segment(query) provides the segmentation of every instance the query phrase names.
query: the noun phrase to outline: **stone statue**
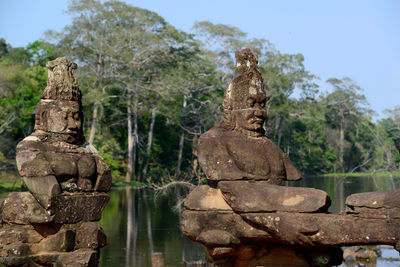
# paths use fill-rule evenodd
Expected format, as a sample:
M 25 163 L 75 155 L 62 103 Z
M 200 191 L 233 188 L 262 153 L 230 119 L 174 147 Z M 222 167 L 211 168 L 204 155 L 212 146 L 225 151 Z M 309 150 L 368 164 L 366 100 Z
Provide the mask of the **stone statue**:
M 48 74 L 47 85 L 36 108 L 34 132 L 17 145 L 16 161 L 19 172 L 30 192 L 12 192 L 5 198 L 0 200 L 0 263 L 9 266 L 98 266 L 99 250 L 106 245 L 106 235 L 100 225 L 93 222 L 100 220 L 102 212 L 109 200 L 107 193 L 110 189 L 112 180 L 109 168 L 93 146 L 86 142 L 83 132 L 82 94 L 73 73 L 77 65 L 63 57 L 47 62 Z
M 41 99 L 36 108 L 35 117 L 35 131 L 19 143 L 17 147 L 17 167 L 27 187 L 43 207 L 48 208 L 52 197 L 62 192 L 93 191 L 108 192 L 111 185 L 111 174 L 109 168 L 93 146 L 86 142 L 83 132 L 83 117 L 81 100 L 82 94 L 73 75 L 73 71 L 77 68 L 76 64 L 63 57 L 47 63 L 48 73 L 48 79 L 47 86 L 41 95 Z
M 223 100 L 224 115 L 219 123 L 200 137 L 198 149 L 198 158 L 201 166 L 207 177 L 209 185 L 200 185 L 193 189 L 185 199 L 185 209 L 182 215 L 182 231 L 189 238 L 204 245 L 207 258 L 215 266 L 316 266 L 325 267 L 341 264 L 343 256 L 341 246 L 373 244 L 383 244 L 392 245 L 400 252 L 400 190 L 354 194 L 348 197 L 346 201 L 347 208 L 337 215 L 327 212 L 331 202 L 327 193 L 319 189 L 281 186 L 284 180 L 299 180 L 301 175 L 292 164 L 286 154 L 276 145 L 264 135 L 263 124 L 266 118 L 265 109 L 266 96 L 264 92 L 262 76 L 257 66 L 257 56 L 251 53 L 249 49 L 236 52 L 237 65 L 233 80 L 229 85 Z
M 208 179 L 212 181 L 229 180 L 265 180 L 272 184 L 281 184 L 285 180 L 296 180 L 301 179 L 301 175 L 293 165 L 288 157 L 281 149 L 265 136 L 263 125 L 266 118 L 265 106 L 266 102 L 266 95 L 264 91 L 263 79 L 257 65 L 258 61 L 257 55 L 251 53 L 249 48 L 236 52 L 237 64 L 235 74 L 224 95 L 223 104 L 224 113 L 221 122 L 200 137 L 199 141 L 198 154 L 200 164 Z

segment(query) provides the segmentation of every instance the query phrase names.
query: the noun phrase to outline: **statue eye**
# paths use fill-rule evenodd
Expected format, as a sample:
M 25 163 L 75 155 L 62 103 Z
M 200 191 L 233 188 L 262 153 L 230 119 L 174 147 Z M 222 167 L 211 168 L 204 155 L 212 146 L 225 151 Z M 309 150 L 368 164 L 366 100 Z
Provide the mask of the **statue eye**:
M 79 120 L 80 118 L 79 113 L 75 113 L 73 116 L 73 117 L 75 120 Z
M 255 101 L 252 99 L 248 99 L 247 102 L 248 106 L 250 107 L 254 107 Z
M 265 98 L 264 100 L 260 102 L 260 107 L 263 108 L 265 107 L 265 102 L 266 104 Z

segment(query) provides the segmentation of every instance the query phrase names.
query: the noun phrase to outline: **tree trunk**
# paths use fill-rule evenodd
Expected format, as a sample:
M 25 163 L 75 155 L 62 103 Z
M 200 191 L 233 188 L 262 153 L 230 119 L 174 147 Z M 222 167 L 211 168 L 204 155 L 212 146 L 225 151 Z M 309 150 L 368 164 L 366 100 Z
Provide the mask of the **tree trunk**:
M 344 121 L 342 120 L 340 124 L 340 128 L 339 130 L 340 134 L 339 141 L 339 158 L 340 172 L 344 173 L 344 164 L 343 160 L 344 154 Z
M 138 99 L 137 94 L 134 99 L 134 103 L 133 122 L 133 139 L 132 158 L 132 177 L 135 176 L 136 172 L 136 165 L 137 155 L 138 135 L 138 108 L 137 110 L 138 103 Z
M 280 116 L 279 124 L 278 129 L 278 139 L 277 144 L 279 148 L 280 146 L 281 141 L 282 129 L 284 117 L 282 116 Z
M 184 96 L 183 105 L 183 109 L 181 119 L 181 126 L 179 143 L 178 156 L 177 165 L 175 175 L 175 179 L 177 179 L 179 177 L 181 169 L 182 157 L 183 153 L 184 141 L 184 127 L 183 129 L 184 123 L 184 119 L 186 110 L 187 102 L 187 98 L 188 97 Z
M 156 108 L 153 108 L 152 111 L 152 115 L 149 129 L 148 136 L 148 140 L 145 158 L 145 162 L 143 167 L 142 180 L 144 182 L 145 182 L 147 178 L 148 166 L 150 158 L 151 152 L 152 143 L 154 127 L 155 123 L 156 115 Z M 156 99 L 156 103 L 158 101 L 159 95 L 158 95 Z
M 127 122 L 128 142 L 128 164 L 127 168 L 126 181 L 130 182 L 134 173 L 133 153 L 134 141 L 134 139 L 132 133 L 132 118 L 131 101 L 130 96 L 128 96 L 127 101 Z
M 97 101 L 94 103 L 92 115 L 92 120 L 91 125 L 89 138 L 88 142 L 91 144 L 93 144 L 97 125 L 98 115 L 99 102 Z
M 96 70 L 96 76 L 95 80 L 93 84 L 93 89 L 98 91 L 100 86 L 101 82 L 102 81 L 100 81 L 104 74 L 104 60 L 102 55 L 97 55 Z M 89 138 L 88 143 L 93 144 L 97 125 L 98 117 L 98 109 L 100 104 L 99 101 L 95 101 L 94 103 L 92 115 L 92 119 Z
M 179 147 L 178 156 L 177 165 L 175 174 L 175 178 L 178 178 L 180 174 L 182 159 L 183 150 L 184 144 L 184 131 L 182 127 L 181 129 L 179 143 Z

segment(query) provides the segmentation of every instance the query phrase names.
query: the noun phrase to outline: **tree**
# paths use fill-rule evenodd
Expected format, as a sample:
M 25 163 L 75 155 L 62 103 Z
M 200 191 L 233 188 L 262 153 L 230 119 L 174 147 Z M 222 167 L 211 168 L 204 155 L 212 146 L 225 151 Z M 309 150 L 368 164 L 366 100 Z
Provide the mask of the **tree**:
M 348 132 L 353 129 L 356 129 L 355 125 L 358 125 L 366 115 L 370 113 L 365 96 L 359 93 L 362 89 L 348 77 L 341 79 L 332 78 L 327 81 L 335 90 L 324 98 L 327 109 L 326 118 L 328 125 L 334 129 L 338 130 L 338 137 L 334 139 L 334 145 L 337 149 L 338 153 L 339 167 L 339 172 L 345 172 L 345 166 L 344 161 L 346 142 L 345 137 Z
M 306 98 L 313 99 L 318 90 L 317 91 L 318 86 L 314 83 L 315 76 L 305 70 L 304 63 L 304 57 L 300 54 L 282 54 L 278 51 L 271 51 L 268 55 L 263 58 L 260 63 L 260 69 L 263 74 L 264 84 L 268 100 L 266 106 L 268 121 L 266 126 L 268 135 L 277 141 L 279 147 L 281 143 L 282 133 L 284 120 L 288 120 L 290 111 L 294 107 L 289 99 L 296 88 L 301 89 L 301 97 Z
M 159 68 L 157 62 L 165 62 L 171 53 L 171 48 L 178 45 L 181 37 L 178 31 L 171 26 L 155 13 L 144 9 L 137 8 L 120 1 L 110 1 L 102 3 L 94 0 L 84 0 L 80 1 L 72 1 L 68 11 L 75 15 L 72 24 L 65 27 L 61 33 L 49 33 L 58 40 L 58 44 L 75 59 L 82 63 L 81 74 L 82 80 L 81 85 L 87 87 L 86 104 L 93 105 L 91 119 L 89 142 L 93 142 L 97 126 L 100 104 L 111 97 L 118 97 L 125 102 L 128 138 L 128 165 L 127 178 L 129 182 L 136 172 L 138 136 L 138 106 L 151 86 L 151 81 L 155 75 L 160 75 L 163 63 Z M 120 87 L 119 94 L 113 96 L 109 94 L 109 88 Z
M 391 173 L 394 169 L 399 169 L 400 157 L 399 158 L 400 144 L 400 107 L 396 106 L 395 108 L 391 110 L 389 109 L 384 111 L 387 116 L 388 117 L 380 120 L 376 123 L 374 134 L 378 143 L 377 149 L 379 154 L 380 150 L 382 155 L 386 160 L 383 164 L 378 161 L 377 165 L 386 169 Z

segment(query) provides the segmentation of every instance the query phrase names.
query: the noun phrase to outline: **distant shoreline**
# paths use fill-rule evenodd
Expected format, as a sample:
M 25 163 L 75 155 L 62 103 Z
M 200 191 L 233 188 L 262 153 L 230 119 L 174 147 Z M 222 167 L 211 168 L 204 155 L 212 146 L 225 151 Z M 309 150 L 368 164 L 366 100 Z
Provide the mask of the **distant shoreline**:
M 314 176 L 331 177 L 372 177 L 370 176 L 379 177 L 400 177 L 400 172 L 391 172 L 393 173 L 387 172 L 363 172 L 359 173 L 335 173 L 319 174 Z

